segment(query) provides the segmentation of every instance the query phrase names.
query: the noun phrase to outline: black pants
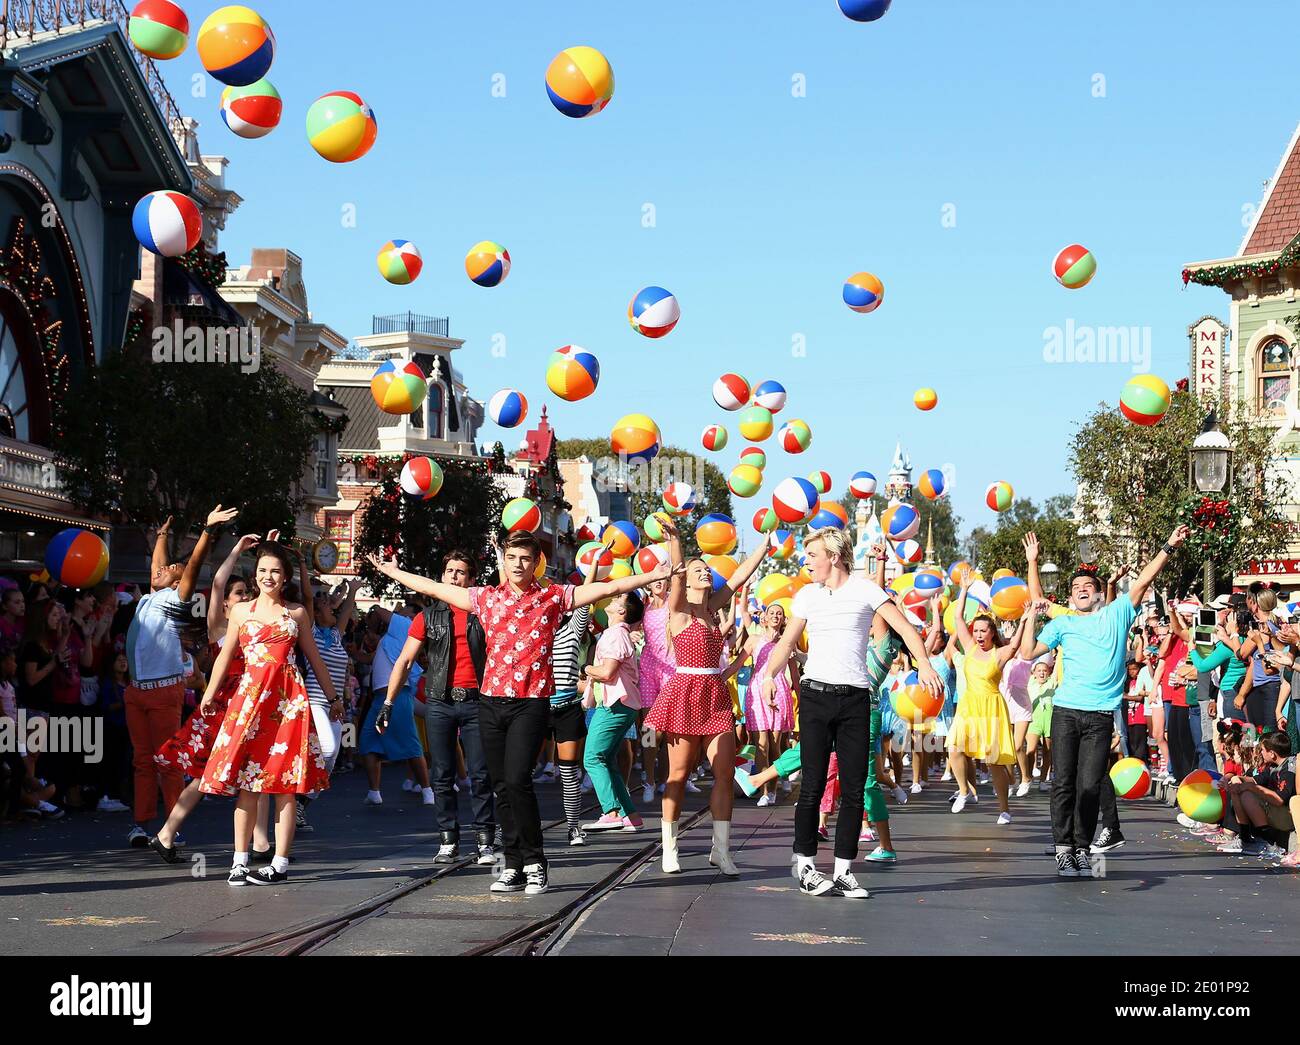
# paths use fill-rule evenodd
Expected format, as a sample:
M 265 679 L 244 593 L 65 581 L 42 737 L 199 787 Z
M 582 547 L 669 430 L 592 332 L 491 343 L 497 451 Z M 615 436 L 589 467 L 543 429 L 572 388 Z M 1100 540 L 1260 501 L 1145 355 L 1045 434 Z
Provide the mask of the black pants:
M 1172 773 L 1177 780 L 1181 780 L 1198 767 L 1198 757 L 1196 745 L 1200 735 L 1199 709 L 1191 709 L 1170 704 L 1166 720 L 1166 729 Z M 1195 738 L 1192 731 L 1192 717 L 1195 713 Z
M 1148 736 L 1148 727 L 1144 724 L 1128 724 L 1127 729 L 1129 755 L 1140 760 L 1146 765 L 1149 761 Z
M 801 789 L 795 813 L 795 855 L 815 857 L 818 847 L 817 828 L 820 804 L 826 784 L 830 754 L 833 749 L 837 756 L 841 804 L 836 826 L 834 856 L 841 859 L 854 859 L 858 854 L 858 837 L 861 830 L 870 745 L 870 691 L 865 688 L 851 688 L 844 695 L 832 695 L 816 688 L 817 682 L 805 680 L 800 693 L 800 725 Z
M 509 698 L 481 696 L 479 700 L 479 731 L 496 802 L 496 812 L 502 829 L 505 867 L 522 871 L 526 865 L 545 862 L 540 814 L 532 780 L 534 763 L 549 726 L 549 703 L 547 699 Z
M 457 770 L 456 747 L 458 738 L 464 750 L 466 769 L 471 785 L 471 804 L 473 815 L 473 827 L 478 831 L 495 830 L 492 786 L 480 733 L 478 698 L 457 702 L 427 699 L 425 709 L 426 734 L 431 764 L 431 784 L 435 794 L 435 816 L 440 832 L 459 835 L 456 784 Z
M 1102 784 L 1110 789 L 1109 810 L 1114 806 L 1113 787 L 1105 777 L 1114 725 L 1114 712 L 1092 712 L 1066 708 L 1056 704 L 1053 709 L 1051 725 L 1054 782 L 1051 794 L 1051 817 L 1055 845 L 1087 850 L 1092 843 L 1102 802 Z M 1111 812 L 1115 822 L 1106 826 L 1118 826 L 1117 815 Z

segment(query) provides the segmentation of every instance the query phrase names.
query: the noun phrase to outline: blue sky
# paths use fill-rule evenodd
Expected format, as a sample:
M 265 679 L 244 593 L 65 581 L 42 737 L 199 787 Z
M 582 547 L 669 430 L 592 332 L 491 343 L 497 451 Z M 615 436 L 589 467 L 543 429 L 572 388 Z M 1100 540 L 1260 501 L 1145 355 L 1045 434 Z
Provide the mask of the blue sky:
M 982 491 L 1000 478 L 1036 500 L 1073 489 L 1065 454 L 1075 424 L 1102 400 L 1114 405 L 1132 366 L 1043 362 L 1044 329 L 1068 324 L 1150 328 L 1153 371 L 1171 383 L 1187 374 L 1187 325 L 1209 311 L 1227 320 L 1227 296 L 1180 282 L 1184 262 L 1233 255 L 1243 235 L 1242 208 L 1259 200 L 1299 117 L 1288 63 L 1259 60 L 1242 74 L 1229 43 L 1245 26 L 1207 0 L 1172 5 L 1101 0 L 1084 5 L 898 0 L 883 20 L 863 25 L 844 19 L 833 0 L 754 0 L 744 5 L 663 0 L 646 8 L 592 1 L 375 4 L 369 17 L 355 3 L 266 1 L 258 5 L 279 41 L 271 77 L 287 103 L 283 124 L 262 141 L 236 139 L 216 114 L 221 84 L 207 80 L 207 98 L 191 98 L 197 28 L 210 9 L 191 7 L 191 48 L 162 69 L 182 108 L 199 120 L 202 151 L 229 156 L 228 183 L 246 199 L 221 239 L 232 265 L 247 261 L 252 246 L 288 246 L 302 257 L 314 316 L 350 336 L 369 332 L 371 314 L 411 310 L 450 317 L 452 335 L 466 340 L 455 359 L 477 399 L 514 386 L 530 398 L 530 427 L 544 402 L 561 437 L 605 435 L 623 413 L 649 412 L 671 443 L 694 449 L 706 423 L 726 424 L 732 442 L 712 459 L 727 472 L 743 447 L 734 419 L 711 401 L 711 383 L 724 371 L 783 382 L 791 396 L 782 418 L 803 417 L 814 430 L 810 451 L 792 457 L 770 445 L 764 493 L 735 505 L 743 526 L 780 478 L 826 468 L 841 492 L 855 469 L 885 475 L 896 440 L 910 452 L 915 471 L 952 464 L 962 529 L 994 522 Z M 322 92 L 357 90 L 378 115 L 378 144 L 359 162 L 334 166 L 315 156 L 303 134 L 306 107 Z M 602 49 L 616 72 L 616 94 L 604 113 L 568 120 L 549 105 L 542 78 L 554 54 L 577 43 Z M 598 393 L 577 405 L 556 401 L 543 382 L 548 353 L 570 342 L 596 353 L 603 368 Z M 637 336 L 625 320 L 628 300 L 648 283 L 673 290 L 684 311 L 678 328 L 660 341 Z M 503 242 L 515 266 L 500 288 L 480 289 L 464 276 L 463 255 L 480 238 Z M 413 286 L 390 287 L 377 275 L 374 253 L 390 237 L 415 241 L 426 264 Z M 1079 241 L 1098 256 L 1098 276 L 1082 291 L 1065 291 L 1049 274 L 1056 250 Z M 884 280 L 885 303 L 872 315 L 852 314 L 839 298 L 845 277 L 865 269 Z M 1289 4 L 1253 3 L 1249 31 L 1286 24 Z M 912 391 L 927 384 L 939 391 L 939 407 L 927 415 L 912 407 Z M 479 439 L 515 445 L 522 434 L 485 425 Z M 505 75 L 506 97 L 492 97 L 493 74 Z M 341 223 L 344 205 L 356 205 L 356 228 Z M 655 206 L 655 228 L 641 226 L 645 203 Z M 505 357 L 491 355 L 493 335 L 505 335 Z M 806 78 L 806 97 L 791 96 L 795 75 Z M 956 227 L 943 226 L 945 204 L 955 206 Z M 1105 97 L 1094 97 L 1094 75 L 1105 76 Z M 799 335 L 807 356 L 791 355 Z

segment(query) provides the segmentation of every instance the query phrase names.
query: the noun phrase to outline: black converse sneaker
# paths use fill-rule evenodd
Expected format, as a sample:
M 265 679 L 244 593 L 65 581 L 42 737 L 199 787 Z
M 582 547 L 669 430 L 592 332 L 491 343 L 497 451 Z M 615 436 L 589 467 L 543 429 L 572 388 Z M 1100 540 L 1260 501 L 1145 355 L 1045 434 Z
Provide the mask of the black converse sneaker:
M 835 883 L 828 877 L 817 870 L 814 865 L 809 864 L 800 868 L 798 872 L 798 880 L 800 891 L 808 895 L 817 896 L 823 895 L 835 888 Z
M 236 864 L 232 866 L 228 879 L 228 884 L 232 886 L 243 886 L 247 884 L 247 879 L 249 874 L 249 870 L 247 866 L 243 864 Z
M 524 870 L 526 882 L 525 895 L 539 895 L 546 892 L 549 887 L 547 867 L 543 864 L 528 864 Z
M 506 868 L 495 882 L 490 886 L 490 892 L 505 893 L 524 891 L 525 883 L 523 872 L 515 868 Z
M 1073 852 L 1067 848 L 1056 848 L 1055 855 L 1058 876 L 1065 877 L 1079 877 L 1079 869 L 1075 862 Z
M 255 871 L 249 872 L 247 876 L 247 885 L 272 885 L 284 883 L 289 877 L 288 872 L 278 872 L 271 864 L 259 868 Z
M 851 871 L 834 878 L 832 886 L 832 891 L 835 895 L 846 898 L 865 899 L 869 897 L 869 891 L 860 885 Z
M 1126 840 L 1118 829 L 1114 830 L 1107 827 L 1102 829 L 1097 839 L 1092 845 L 1090 850 L 1091 854 L 1102 854 L 1117 849 L 1125 844 Z
M 1088 850 L 1083 848 L 1078 848 L 1074 850 L 1074 860 L 1078 873 L 1078 877 L 1085 877 L 1089 878 L 1094 877 L 1094 870 L 1089 855 Z

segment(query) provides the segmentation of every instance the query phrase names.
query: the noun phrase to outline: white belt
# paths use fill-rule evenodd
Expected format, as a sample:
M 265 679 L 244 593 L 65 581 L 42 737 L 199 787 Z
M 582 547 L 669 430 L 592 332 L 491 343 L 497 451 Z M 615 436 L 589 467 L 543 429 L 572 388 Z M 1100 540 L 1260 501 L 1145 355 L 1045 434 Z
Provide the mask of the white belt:
M 721 674 L 721 668 L 706 668 L 684 667 L 679 666 L 675 669 L 678 674 L 708 676 L 717 676 Z

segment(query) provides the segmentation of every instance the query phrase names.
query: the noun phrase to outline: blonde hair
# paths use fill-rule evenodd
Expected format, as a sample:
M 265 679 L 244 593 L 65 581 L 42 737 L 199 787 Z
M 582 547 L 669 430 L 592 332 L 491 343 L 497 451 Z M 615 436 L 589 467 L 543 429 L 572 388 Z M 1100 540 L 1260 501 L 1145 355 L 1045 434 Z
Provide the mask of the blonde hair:
M 846 531 L 833 527 L 824 527 L 813 530 L 804 540 L 805 550 L 813 542 L 820 541 L 827 555 L 833 558 L 837 556 L 840 564 L 843 568 L 851 572 L 854 561 L 852 544 Z
M 1256 597 L 1256 602 L 1260 610 L 1266 613 L 1271 614 L 1277 606 L 1278 600 L 1276 593 L 1269 589 L 1262 589 Z

